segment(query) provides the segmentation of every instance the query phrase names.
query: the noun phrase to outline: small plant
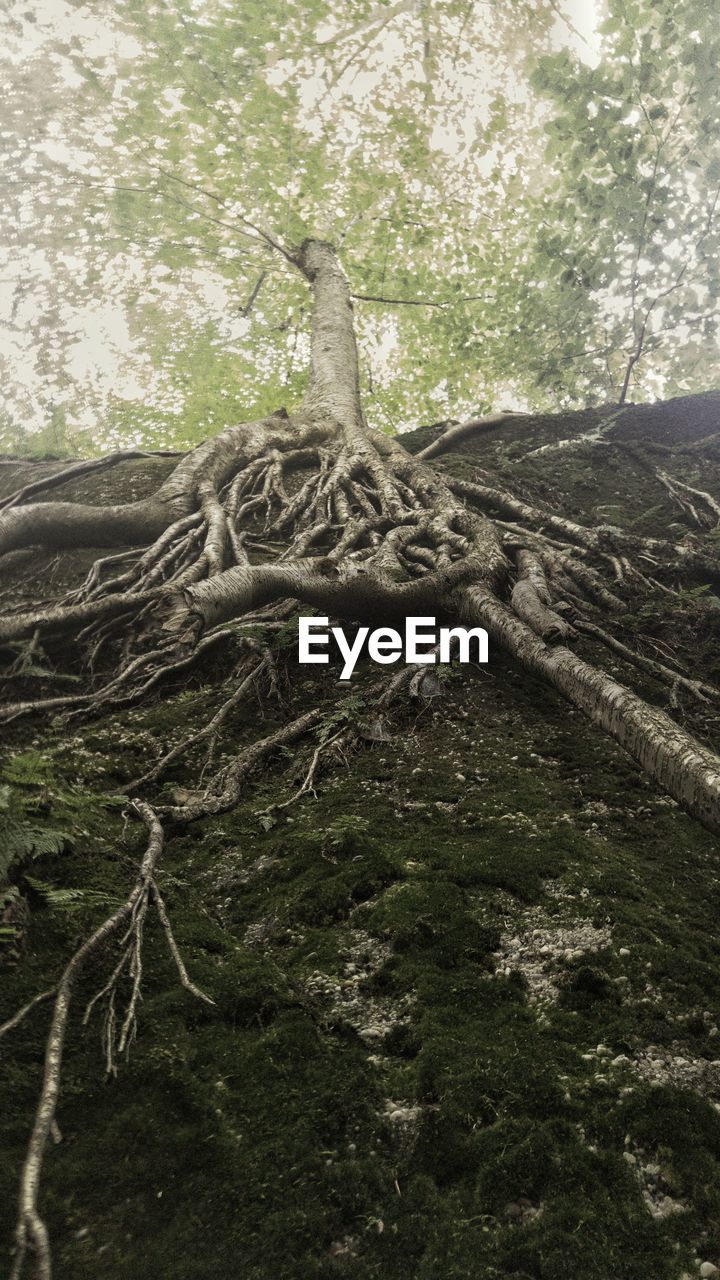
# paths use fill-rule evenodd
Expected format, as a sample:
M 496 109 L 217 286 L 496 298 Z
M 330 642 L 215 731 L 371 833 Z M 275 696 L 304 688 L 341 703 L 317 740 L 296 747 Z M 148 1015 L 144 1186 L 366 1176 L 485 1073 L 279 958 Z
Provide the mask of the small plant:
M 44 905 L 52 909 L 69 911 L 88 906 L 100 906 L 112 908 L 119 905 L 120 900 L 102 891 L 90 889 L 70 888 L 57 888 L 46 882 L 27 875 L 25 881 L 34 893 L 40 897 Z
M 71 842 L 71 837 L 67 832 L 48 825 L 40 825 L 29 819 L 26 800 L 7 785 L 1 785 L 0 790 L 0 816 L 2 823 L 0 834 L 0 886 L 6 882 L 11 867 L 24 865 L 44 856 L 56 855 L 64 851 Z
M 321 720 L 316 733 L 321 743 L 325 743 L 337 730 L 345 725 L 349 727 L 360 727 L 364 724 L 363 715 L 366 709 L 362 695 L 352 694 L 345 699 Z
M 15 754 L 4 764 L 3 773 L 8 782 L 18 787 L 37 787 L 47 784 L 50 768 L 47 757 L 35 750 L 29 749 L 23 752 Z
M 333 821 L 324 833 L 323 850 L 325 854 L 334 857 L 349 857 L 359 853 L 366 847 L 369 822 L 357 815 L 342 815 Z
M 663 503 L 658 503 L 642 511 L 641 513 L 626 521 L 628 529 L 632 529 L 639 525 L 644 521 L 660 516 L 664 509 Z M 622 508 L 613 508 L 619 510 Z

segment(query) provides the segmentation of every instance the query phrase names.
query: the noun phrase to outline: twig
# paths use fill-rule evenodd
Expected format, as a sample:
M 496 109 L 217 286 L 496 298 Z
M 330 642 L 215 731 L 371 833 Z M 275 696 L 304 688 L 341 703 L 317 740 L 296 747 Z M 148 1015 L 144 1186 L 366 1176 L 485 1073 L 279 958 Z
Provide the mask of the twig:
M 152 894 L 171 954 L 177 967 L 181 985 L 198 999 L 214 1007 L 216 1002 L 192 982 L 190 978 L 175 939 L 165 905 L 155 880 L 153 879 L 151 883 Z
M 9 1019 L 4 1023 L 0 1025 L 0 1038 L 12 1030 L 21 1023 L 30 1012 L 40 1003 L 48 999 L 57 992 L 57 985 L 56 985 L 37 995 L 18 1011 Z

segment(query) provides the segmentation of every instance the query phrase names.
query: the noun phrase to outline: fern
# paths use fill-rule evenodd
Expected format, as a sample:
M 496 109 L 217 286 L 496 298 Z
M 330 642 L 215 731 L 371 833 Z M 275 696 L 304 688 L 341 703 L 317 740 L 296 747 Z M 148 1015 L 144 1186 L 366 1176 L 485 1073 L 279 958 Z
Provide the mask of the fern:
M 326 742 L 338 728 L 345 724 L 358 726 L 362 724 L 365 707 L 364 701 L 361 695 L 352 694 L 345 698 L 341 704 L 323 718 L 317 728 L 317 735 L 321 743 Z
M 23 865 L 42 857 L 60 854 L 71 842 L 71 836 L 66 832 L 50 826 L 39 826 L 27 820 L 22 799 L 7 786 L 0 787 L 0 885 L 6 880 L 9 869 L 14 865 Z
M 25 879 L 30 888 L 40 897 L 45 905 L 52 909 L 61 910 L 74 910 L 86 906 L 100 906 L 112 908 L 119 906 L 120 900 L 102 891 L 90 889 L 68 888 L 56 888 L 48 883 L 27 875 Z
M 13 756 L 4 766 L 3 772 L 8 781 L 16 786 L 30 787 L 43 785 L 47 782 L 50 771 L 49 761 L 44 755 L 32 748 Z

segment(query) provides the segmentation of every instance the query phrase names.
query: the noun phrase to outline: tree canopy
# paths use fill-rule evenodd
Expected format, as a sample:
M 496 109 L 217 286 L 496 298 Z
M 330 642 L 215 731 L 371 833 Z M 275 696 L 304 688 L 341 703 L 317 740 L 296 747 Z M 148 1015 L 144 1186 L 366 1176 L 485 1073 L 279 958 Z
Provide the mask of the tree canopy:
M 67 1274 L 226 1276 L 230 1257 L 251 1277 L 372 1276 L 629 1276 L 659 1280 L 718 1275 L 720 1179 L 715 839 L 720 832 L 719 393 L 633 406 L 716 379 L 720 170 L 714 14 L 696 3 L 413 0 L 340 6 L 284 0 L 128 0 L 118 9 L 39 0 L 4 17 L 7 222 L 3 450 L 53 456 L 1 459 L 0 945 L 8 1007 L 0 1033 L 13 1046 L 0 1107 L 12 1127 L 0 1203 L 17 1202 L 11 1276 Z M 336 663 L 308 671 L 296 641 L 308 616 L 359 643 L 372 626 L 378 646 L 347 681 Z M 399 625 L 441 621 L 445 640 L 399 665 Z M 444 625 L 472 629 L 495 668 L 479 681 Z M 107 1088 L 89 1043 L 99 1026 Z
M 718 378 L 715 298 L 720 287 L 718 79 L 719 41 L 711 5 L 699 0 L 609 0 L 593 4 L 405 0 L 332 6 L 324 1 L 134 0 L 123 6 L 15 5 L 4 18 L 6 164 L 3 335 L 5 405 L 0 422 L 0 443 L 6 450 L 87 453 L 118 444 L 187 445 L 233 422 L 299 400 L 308 350 L 308 291 L 283 254 L 309 234 L 336 242 L 355 295 L 364 401 L 370 424 L 392 433 L 422 422 L 500 407 L 543 408 L 644 399 L 706 388 Z

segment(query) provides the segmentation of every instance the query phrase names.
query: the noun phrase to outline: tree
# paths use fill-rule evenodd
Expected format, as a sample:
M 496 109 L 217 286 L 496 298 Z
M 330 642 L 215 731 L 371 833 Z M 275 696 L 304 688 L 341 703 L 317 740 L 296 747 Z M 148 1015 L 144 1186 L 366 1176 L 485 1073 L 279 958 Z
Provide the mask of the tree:
M 592 530 L 495 488 L 445 478 L 428 463 L 451 439 L 482 429 L 487 420 L 465 422 L 413 458 L 398 441 L 366 428 L 361 403 L 349 284 L 330 243 L 307 239 L 296 252 L 284 251 L 309 283 L 313 298 L 312 349 L 307 393 L 296 413 L 281 409 L 259 422 L 229 428 L 184 457 L 152 498 L 105 509 L 58 502 L 32 503 L 27 489 L 6 500 L 0 523 L 1 552 L 32 544 L 145 546 L 121 573 L 113 573 L 118 556 L 101 557 L 71 600 L 4 618 L 0 638 L 7 646 L 70 633 L 87 646 L 91 670 L 104 650 L 117 656 L 100 689 L 8 705 L 5 718 L 52 710 L 91 710 L 144 696 L 160 680 L 189 667 L 210 645 L 229 640 L 241 627 L 272 627 L 291 616 L 297 601 L 351 622 L 439 614 L 480 626 L 526 670 L 545 679 L 625 748 L 673 797 L 714 830 L 720 829 L 719 758 L 666 714 L 573 652 L 569 644 L 585 631 L 671 685 L 700 698 L 719 696 L 715 689 L 663 663 L 633 653 L 593 620 L 593 608 L 609 613 L 625 608 L 613 589 L 616 579 L 636 591 L 652 591 L 660 582 L 639 566 L 648 560 L 674 575 L 694 570 L 717 576 L 716 559 L 691 537 L 678 544 L 634 537 L 611 527 Z M 98 998 L 113 998 L 126 965 L 136 977 L 123 1025 L 108 1032 L 108 1063 L 125 1047 L 134 1022 L 141 970 L 142 924 L 151 901 L 157 906 L 184 985 L 206 1000 L 186 975 L 153 873 L 163 845 L 163 821 L 186 824 L 236 806 L 248 775 L 279 749 L 319 727 L 320 711 L 309 710 L 251 745 L 205 787 L 158 811 L 143 796 L 188 743 L 210 734 L 269 661 L 253 644 L 229 698 L 214 716 L 130 786 L 142 796 L 132 806 L 149 830 L 149 844 L 131 894 L 71 959 L 55 995 L 43 1088 L 23 1174 L 15 1274 L 20 1275 L 27 1246 L 33 1246 L 41 1276 L 50 1276 L 50 1242 L 36 1207 L 43 1152 L 51 1131 L 59 1088 L 64 1034 L 75 973 L 99 945 L 128 925 L 120 960 Z M 713 498 L 667 478 L 677 498 L 703 524 L 720 513 Z M 284 549 L 278 556 L 264 539 L 283 539 Z M 395 679 L 382 698 L 398 693 Z M 62 483 L 64 471 L 47 483 Z
M 544 409 L 618 400 L 632 358 L 627 392 L 637 398 L 699 390 L 716 377 L 712 295 L 718 257 L 714 210 L 716 64 L 711 16 L 703 6 L 610 5 L 604 22 L 575 33 L 556 5 L 353 5 L 344 24 L 325 3 L 286 4 L 271 5 L 135 6 L 89 18 L 67 12 L 34 24 L 22 13 L 7 22 L 8 119 L 12 148 L 5 209 L 10 232 L 3 274 L 9 292 L 7 392 L 2 428 L 7 447 L 90 453 L 135 442 L 166 448 L 196 443 L 232 417 L 257 417 L 301 394 L 310 309 L 296 272 L 257 231 L 291 244 L 315 235 L 337 243 L 362 305 L 357 310 L 361 378 L 370 425 L 391 432 L 432 416 L 470 416 L 507 402 Z
M 580 343 L 569 330 L 544 375 L 563 381 L 563 365 L 567 362 L 588 387 L 605 376 L 609 397 L 624 402 L 631 387 L 669 394 L 686 389 L 691 370 L 704 358 L 714 361 L 716 345 L 717 248 L 720 165 L 716 84 L 716 35 L 708 9 L 702 3 L 677 6 L 611 4 L 600 28 L 604 37 L 604 57 L 596 67 L 580 66 L 565 52 L 540 58 L 534 73 L 534 85 L 553 100 L 555 111 L 548 122 L 546 159 L 549 172 L 562 171 L 544 185 L 535 272 L 584 316 Z M 585 297 L 589 291 L 595 302 L 594 318 L 588 313 Z M 666 347 L 673 334 L 675 354 Z
M 189 670 L 208 652 L 239 641 L 242 652 L 219 708 L 125 788 L 134 795 L 130 810 L 146 825 L 149 843 L 128 896 L 75 952 L 56 988 L 37 997 L 2 1027 L 7 1034 L 45 997 L 53 1000 L 44 1081 L 22 1178 L 14 1275 L 19 1277 L 31 1248 L 43 1280 L 51 1274 L 50 1243 L 37 1205 L 43 1157 L 54 1123 L 66 1026 L 75 980 L 83 965 L 106 941 L 120 937 L 117 963 L 91 1003 L 107 1002 L 106 1055 L 110 1070 L 133 1034 L 142 976 L 143 925 L 151 906 L 156 910 L 182 984 L 202 1002 L 212 999 L 194 984 L 182 959 L 155 875 L 168 823 L 184 826 L 235 807 L 247 782 L 276 752 L 313 733 L 317 744 L 298 795 L 306 793 L 331 742 L 354 740 L 350 714 L 341 702 L 330 727 L 317 708 L 305 711 L 252 743 L 209 782 L 167 805 L 154 797 L 166 768 L 190 745 L 213 734 L 261 676 L 273 679 L 272 637 L 305 605 L 352 624 L 428 613 L 480 627 L 527 672 L 544 680 L 620 744 L 657 783 L 712 830 L 720 830 L 720 763 L 717 756 L 672 717 L 574 651 L 589 637 L 669 688 L 696 700 L 717 700 L 718 690 L 666 661 L 636 653 L 613 634 L 612 615 L 624 611 L 622 593 L 676 595 L 679 585 L 718 579 L 716 545 L 709 535 L 720 514 L 712 495 L 651 467 L 693 528 L 679 540 L 638 536 L 610 525 L 591 526 L 501 487 L 446 475 L 433 461 L 452 444 L 497 423 L 497 416 L 474 415 L 450 428 L 416 456 L 399 439 L 367 425 L 351 299 L 353 292 L 335 244 L 314 234 L 300 238 L 308 217 L 295 211 L 284 234 L 266 231 L 264 218 L 232 209 L 230 228 L 262 252 L 244 311 L 253 311 L 269 270 L 291 271 L 293 305 L 311 313 L 307 387 L 298 408 L 276 407 L 250 422 L 227 426 L 185 455 L 151 498 L 105 507 L 32 500 L 80 471 L 110 469 L 127 451 L 78 465 L 9 496 L 0 512 L 0 555 L 35 545 L 115 548 L 94 563 L 82 587 L 52 604 L 9 614 L 0 622 L 0 640 L 15 660 L 9 676 L 22 680 L 38 643 L 51 651 L 69 639 L 85 659 L 82 690 L 39 700 L 18 699 L 5 707 L 7 721 L 43 712 L 88 713 L 141 700 L 162 681 Z M 659 192 L 660 155 L 677 135 L 659 136 L 651 109 L 656 165 L 651 181 L 638 177 L 632 205 L 634 231 L 619 274 L 629 279 L 632 340 L 620 387 L 620 407 L 608 414 L 599 434 L 612 432 L 635 370 L 647 351 L 649 315 L 683 283 L 671 277 L 650 300 L 640 288 L 641 265 L 654 240 L 647 226 Z M 171 139 L 173 168 L 153 162 L 159 185 L 131 192 L 167 201 L 225 229 L 230 174 L 216 176 L 212 192 L 174 170 L 182 164 L 182 141 Z M 559 284 L 558 328 L 566 324 L 568 299 L 585 290 L 579 312 L 598 325 L 597 299 L 586 302 L 590 266 L 601 276 L 610 223 L 627 206 L 603 203 L 581 252 L 573 248 Z M 428 166 L 426 117 L 433 102 L 433 35 L 423 6 L 423 79 L 413 86 L 411 109 L 397 111 L 411 156 Z M 262 187 L 261 210 L 281 222 L 264 144 L 249 140 L 249 169 Z M 320 148 L 308 148 L 312 208 L 331 171 L 340 184 L 338 156 L 319 161 Z M 388 252 L 389 237 L 373 223 L 356 245 L 373 271 Z M 422 670 L 377 683 L 383 708 L 422 685 Z M 447 227 L 444 243 L 451 279 L 462 275 L 468 260 L 459 226 Z M 701 264 L 713 226 L 714 204 L 701 227 L 696 212 L 688 225 Z M 386 22 L 373 11 L 351 33 L 360 50 Z M 431 199 L 425 191 L 393 211 L 394 232 Z M 512 271 L 503 337 L 507 341 L 523 276 Z M 129 975 L 132 990 L 119 1026 L 114 1017 L 121 979 Z M 343 198 L 361 201 L 361 163 L 343 188 Z M 199 102 L 204 113 L 228 115 L 220 92 Z M 228 57 L 208 43 L 208 66 L 221 89 L 225 83 L 215 56 Z M 434 248 L 429 236 L 420 279 L 429 275 Z M 460 11 L 450 4 L 442 12 L 452 34 Z M 531 269 L 556 249 L 543 239 Z M 252 91 L 243 104 L 247 121 L 259 107 Z M 530 200 L 525 208 L 547 215 L 547 202 Z M 150 110 L 152 85 L 139 109 Z M 191 78 L 194 111 L 199 91 Z M 377 296 L 386 298 L 383 273 Z

